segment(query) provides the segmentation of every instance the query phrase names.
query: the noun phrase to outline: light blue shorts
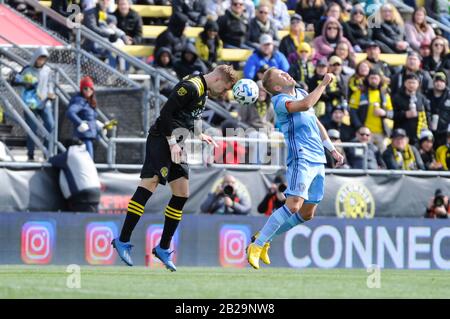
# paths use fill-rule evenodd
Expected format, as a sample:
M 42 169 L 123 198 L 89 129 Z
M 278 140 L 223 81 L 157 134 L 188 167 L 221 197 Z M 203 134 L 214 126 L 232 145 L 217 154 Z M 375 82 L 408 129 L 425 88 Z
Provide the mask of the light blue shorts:
M 286 177 L 288 187 L 285 192 L 285 196 L 295 196 L 302 197 L 305 201 L 305 203 L 309 203 L 318 204 L 323 199 L 324 193 L 325 167 L 323 163 L 313 163 L 303 159 L 299 159 L 290 163 L 287 168 Z

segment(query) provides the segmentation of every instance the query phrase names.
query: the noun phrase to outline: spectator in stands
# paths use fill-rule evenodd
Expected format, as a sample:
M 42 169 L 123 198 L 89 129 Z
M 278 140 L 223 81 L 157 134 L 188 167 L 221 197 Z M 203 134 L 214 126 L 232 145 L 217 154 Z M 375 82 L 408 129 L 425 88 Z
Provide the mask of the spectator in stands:
M 409 74 L 405 76 L 405 83 L 404 88 L 393 97 L 394 117 L 394 128 L 401 128 L 405 130 L 411 144 L 416 145 L 421 131 L 429 128 L 429 123 L 431 123 L 431 112 L 429 102 L 423 94 L 419 90 L 419 80 L 416 74 Z
M 247 45 L 255 49 L 259 49 L 260 47 L 259 40 L 262 34 L 269 34 L 274 40 L 275 47 L 279 45 L 278 30 L 274 22 L 270 17 L 270 6 L 264 2 L 259 5 L 256 11 L 256 16 L 250 21 L 249 25 L 249 29 L 247 33 Z
M 351 15 L 350 21 L 343 23 L 344 36 L 350 41 L 353 47 L 356 52 L 361 52 L 366 49 L 366 48 L 371 41 L 372 31 L 368 26 L 368 22 L 363 9 L 361 5 L 355 5 L 352 10 Z
M 322 34 L 323 34 L 324 28 L 324 24 L 330 17 L 342 23 L 343 22 L 341 17 L 342 11 L 340 5 L 334 2 L 331 2 L 327 7 L 326 11 L 324 16 L 323 16 L 318 20 L 316 20 L 314 28 L 315 36 L 316 37 L 317 37 Z
M 325 12 L 326 4 L 324 0 L 312 0 L 314 1 L 306 0 L 299 0 L 295 9 L 295 12 L 302 17 L 306 26 L 305 27 L 306 31 L 314 31 L 314 26 L 321 18 Z
M 158 35 L 155 41 L 155 52 L 157 52 L 160 47 L 168 47 L 171 51 L 174 57 L 178 58 L 181 56 L 181 52 L 185 46 L 186 42 L 187 42 L 186 38 L 183 34 L 186 26 L 187 20 L 186 16 L 177 12 L 172 15 L 169 20 L 168 27 L 165 31 Z
M 219 27 L 216 21 L 208 20 L 205 25 L 203 30 L 196 39 L 195 44 L 196 49 L 198 54 L 200 58 L 206 65 L 209 69 L 213 68 L 217 65 L 217 61 L 221 58 L 223 46 L 223 42 L 218 35 Z
M 219 26 L 219 36 L 224 43 L 224 48 L 238 48 L 251 49 L 245 43 L 249 27 L 248 21 L 244 14 L 244 4 L 243 0 L 231 0 L 231 8 L 227 10 L 224 15 L 219 17 L 217 22 Z
M 272 16 L 274 22 L 277 29 L 280 30 L 286 29 L 289 25 L 290 21 L 290 19 L 287 7 L 285 3 L 281 0 L 270 0 Z
M 212 20 L 217 21 L 218 17 L 224 15 L 227 8 L 225 5 L 227 1 L 219 0 L 207 0 L 206 5 L 206 7 L 207 17 Z
M 404 22 L 396 8 L 390 3 L 385 3 L 377 13 L 379 16 L 379 21 L 381 21 L 381 25 L 373 29 L 373 38 L 379 45 L 383 53 L 405 53 L 409 47 L 409 43 L 405 41 L 404 28 Z
M 443 72 L 438 72 L 434 75 L 433 82 L 433 89 L 429 90 L 426 95 L 430 103 L 432 118 L 430 128 L 434 133 L 436 140 L 435 146 L 437 147 L 446 143 L 447 127 L 450 122 L 450 90 L 447 85 L 448 85 L 448 80 L 447 75 Z
M 342 69 L 342 73 L 347 76 L 352 76 L 355 72 L 356 63 L 355 60 L 355 55 L 350 52 L 350 48 L 351 48 L 347 42 L 339 42 L 331 55 L 334 55 L 340 57 L 343 62 Z
M 203 27 L 207 20 L 207 4 L 206 0 L 172 0 L 172 12 L 178 12 L 186 16 L 188 25 L 194 27 Z
M 117 38 L 118 38 L 116 33 L 112 33 L 109 29 L 100 24 L 100 18 L 102 10 L 101 6 L 96 4 L 96 1 L 90 1 L 83 2 L 83 24 L 88 28 L 99 35 L 107 40 L 112 43 L 116 42 Z M 112 56 L 109 50 L 106 49 L 95 41 L 89 40 L 86 39 L 83 44 L 83 48 L 88 51 L 92 53 L 102 59 L 108 58 L 113 65 Z
M 214 192 L 209 193 L 205 201 L 201 205 L 201 210 L 203 213 L 214 214 L 230 214 L 245 215 L 251 212 L 251 203 L 250 199 L 242 194 L 236 186 L 236 180 L 234 176 L 228 174 L 224 176 L 222 183 L 218 186 Z
M 161 71 L 163 71 L 172 76 L 177 77 L 176 73 L 173 68 L 174 63 L 172 54 L 170 49 L 166 47 L 162 47 L 155 53 L 154 62 L 154 66 Z M 167 80 L 163 77 L 160 77 L 160 93 L 168 97 L 174 85 L 173 83 Z
M 342 27 L 338 20 L 332 17 L 329 17 L 324 24 L 322 31 L 322 35 L 315 38 L 313 42 L 313 46 L 315 50 L 314 61 L 324 57 L 328 57 L 331 53 L 332 54 L 338 43 L 343 42 L 347 43 L 351 54 L 353 53 L 353 49 L 350 42 L 343 36 L 343 32 Z
M 96 109 L 97 105 L 93 80 L 88 76 L 85 77 L 80 80 L 80 92 L 71 98 L 66 114 L 67 118 L 74 124 L 74 138 L 80 139 L 86 145 L 86 149 L 90 154 L 92 159 L 94 159 L 94 148 L 93 144 L 96 139 L 100 137 L 103 124 L 99 121 L 97 121 L 97 113 Z
M 387 142 L 386 139 L 393 127 L 392 121 L 394 114 L 390 95 L 384 87 L 382 77 L 378 70 L 374 69 L 370 71 L 364 83 L 364 89 L 361 91 L 358 90 L 354 92 L 350 99 L 350 112 L 352 125 L 359 130 L 360 127 L 367 127 L 370 131 L 372 135 L 372 140 L 382 152 L 386 149 Z
M 181 54 L 181 58 L 175 61 L 174 65 L 174 69 L 177 74 L 178 78 L 181 79 L 188 75 L 196 73 L 203 73 L 203 74 L 207 73 L 208 69 L 206 65 L 203 62 L 198 56 L 195 48 L 193 44 L 188 41 Z
M 50 158 L 49 163 L 53 166 L 61 169 L 59 176 L 59 181 L 60 189 L 67 202 L 68 210 L 75 212 L 97 212 L 100 199 L 100 182 L 94 162 L 86 149 L 86 145 L 78 139 L 64 152 Z
M 335 130 L 339 132 L 339 138 L 345 142 L 349 142 L 354 136 L 354 131 L 351 126 L 344 123 L 343 122 L 346 110 L 342 105 L 338 105 L 332 109 L 331 117 L 327 120 L 324 120 L 323 123 L 324 127 L 328 130 Z
M 314 72 L 315 68 L 312 59 L 312 49 L 308 43 L 304 42 L 300 44 L 298 53 L 296 52 L 292 53 L 289 57 L 290 67 L 288 72 L 297 82 L 299 86 L 308 91 L 308 81 L 314 76 Z
M 450 72 L 450 59 L 447 59 L 447 55 L 449 51 L 448 41 L 444 38 L 440 36 L 436 36 L 431 42 L 430 49 L 430 55 L 424 58 L 422 66 L 424 70 L 429 72 L 431 76 L 434 76 L 435 72 L 442 71 Z
M 377 42 L 371 41 L 373 42 L 369 42 L 366 48 L 367 60 L 371 63 L 372 67 L 373 68 L 378 70 L 382 76 L 385 83 L 388 85 L 392 82 L 390 78 L 392 74 L 392 72 L 388 64 L 380 59 L 380 56 L 381 52 L 380 47 Z
M 245 18 L 249 21 L 255 17 L 255 5 L 259 5 L 260 1 L 246 0 L 244 0 L 244 10 L 243 14 Z M 223 5 L 224 9 L 230 9 L 230 8 L 232 5 L 232 1 L 230 0 L 223 0 Z
M 426 41 L 422 41 L 420 46 L 419 49 L 419 53 L 422 58 L 422 61 L 426 60 L 424 59 L 430 56 L 431 52 L 431 42 L 429 42 L 425 40 Z
M 331 115 L 333 108 L 339 105 L 344 106 L 346 109 L 348 95 L 347 97 L 348 87 L 347 88 L 348 81 L 348 77 L 342 74 L 342 59 L 336 56 L 331 56 L 328 62 L 328 72 L 333 73 L 335 76 L 331 83 L 327 87 L 321 99 L 326 103 L 325 107 L 326 107 L 325 111 L 327 116 Z M 347 119 L 343 121 L 349 121 L 348 116 L 348 110 L 345 110 Z
M 348 164 L 354 169 L 364 169 L 365 167 L 368 169 L 385 169 L 386 167 L 382 157 L 381 153 L 378 148 L 371 140 L 371 133 L 369 128 L 363 126 L 358 129 L 356 136 L 351 142 L 362 143 L 368 146 L 365 151 L 363 147 L 346 148 L 346 152 Z M 367 159 L 366 167 L 364 162 L 366 157 Z M 367 151 L 367 154 L 364 152 Z
M 313 77 L 307 82 L 309 91 L 312 91 L 322 82 L 323 78 L 328 71 L 328 62 L 325 58 L 319 60 L 316 64 L 316 68 L 315 68 Z M 328 101 L 328 97 L 326 94 L 322 94 L 322 95 L 317 103 L 314 107 L 315 113 L 318 118 L 324 116 L 326 112 L 326 102 Z
M 267 148 L 267 141 L 274 129 L 275 117 L 275 112 L 271 100 L 271 98 L 264 89 L 261 80 L 257 82 L 259 89 L 259 95 L 256 103 L 249 106 L 240 106 L 239 115 L 242 122 L 246 124 L 251 128 L 255 130 L 248 131 L 248 137 L 258 139 L 261 141 L 259 142 L 253 142 L 249 143 L 249 160 L 251 164 L 268 164 L 269 161 L 264 157 L 268 157 Z
M 438 218 L 441 219 L 445 219 L 449 218 L 450 210 L 450 208 L 448 196 L 445 196 L 441 189 L 436 189 L 434 196 L 430 199 L 424 218 L 430 218 L 434 219 Z
M 138 13 L 135 10 L 131 9 L 131 0 L 118 0 L 117 4 L 117 8 L 114 14 L 117 19 L 117 24 L 118 28 L 124 31 L 126 35 L 126 39 L 125 44 L 130 45 L 134 45 L 142 43 L 142 26 L 143 24 L 142 19 Z
M 355 74 L 350 77 L 349 81 L 349 85 L 348 83 L 349 91 L 348 96 L 353 96 L 351 95 L 357 91 L 365 90 L 364 89 L 364 85 L 366 77 L 368 76 L 372 66 L 370 62 L 366 60 L 362 60 L 356 67 Z
M 53 142 L 52 138 L 54 128 L 53 105 L 53 101 L 56 97 L 54 91 L 54 76 L 50 67 L 46 64 L 50 55 L 45 47 L 39 47 L 34 52 L 29 64 L 24 67 L 20 73 L 15 76 L 12 84 L 17 85 L 21 87 L 20 94 L 23 101 L 37 119 L 41 118 L 45 128 L 50 134 L 50 138 L 45 141 L 44 145 L 51 149 Z M 27 155 L 29 161 L 34 161 L 34 153 L 35 145 L 30 136 L 27 136 Z M 30 129 L 36 134 L 38 131 L 38 127 L 26 111 L 25 114 L 25 120 Z
M 405 76 L 405 83 L 404 88 L 393 97 L 392 102 L 394 106 L 394 128 L 401 128 L 405 130 L 411 144 L 416 145 L 421 131 L 428 128 L 429 123 L 431 123 L 431 113 L 429 101 L 419 90 L 419 78 L 414 74 L 409 74 Z
M 450 170 L 450 124 L 448 124 L 447 130 L 446 143 L 442 145 L 437 148 L 436 153 L 436 158 L 438 162 L 442 165 L 443 169 L 447 171 Z
M 240 143 L 236 141 L 225 141 L 220 139 L 215 142 L 219 145 L 214 149 L 214 162 L 218 164 L 245 164 L 245 159 L 246 151 L 244 146 Z M 234 137 L 232 136 L 244 137 L 244 132 L 238 131 L 243 128 L 241 128 L 236 120 L 232 119 L 228 119 L 221 123 L 222 136 L 225 137 Z
M 295 54 L 299 53 L 301 44 L 304 43 L 304 25 L 302 21 L 302 17 L 297 14 L 291 15 L 289 34 L 282 38 L 279 48 L 280 52 L 284 54 L 288 59 L 291 54 Z
M 68 10 L 69 5 L 76 1 L 64 0 L 52 0 L 50 8 L 55 11 L 59 14 L 66 18 L 67 18 L 73 14 L 73 11 Z M 47 25 L 50 29 L 55 31 L 65 38 L 66 40 L 70 40 L 71 30 L 47 16 Z M 76 21 L 81 21 L 83 16 L 80 12 L 76 18 Z
M 396 95 L 404 86 L 405 80 L 408 74 L 415 74 L 419 81 L 419 91 L 424 93 L 432 88 L 432 80 L 428 72 L 422 70 L 420 66 L 421 64 L 421 59 L 418 53 L 414 51 L 408 53 L 406 65 L 402 68 L 400 72 L 393 77 L 391 84 L 391 89 L 392 95 Z
M 284 71 L 287 72 L 289 68 L 289 64 L 285 56 L 280 52 L 274 48 L 274 43 L 272 37 L 268 34 L 263 34 L 260 39 L 260 49 L 255 51 L 248 59 L 245 65 L 243 73 L 244 73 L 244 78 L 255 79 L 256 73 L 263 65 L 267 65 L 271 67 L 275 67 Z
M 449 7 L 448 0 L 428 0 L 426 1 L 425 2 L 425 7 L 427 12 L 430 17 L 442 23 L 448 27 L 450 27 L 450 20 Z M 444 31 L 443 33 L 445 38 L 450 39 L 450 33 Z
M 284 205 L 286 198 L 284 192 L 287 188 L 287 184 L 284 175 L 277 175 L 274 180 L 270 187 L 268 192 L 258 206 L 258 212 L 267 216 L 271 216 L 272 212 Z
M 418 51 L 422 42 L 426 40 L 430 41 L 434 39 L 436 35 L 432 27 L 427 23 L 426 18 L 427 13 L 424 7 L 418 7 L 413 11 L 411 22 L 406 23 L 405 27 L 406 39 L 412 49 Z
M 433 134 L 430 130 L 422 130 L 419 141 L 418 145 L 420 154 L 426 170 L 442 170 L 442 163 L 437 162 L 433 146 L 434 139 Z
M 399 128 L 394 130 L 392 136 L 392 142 L 383 153 L 383 159 L 386 164 L 387 169 L 404 170 L 424 170 L 425 168 L 420 155 L 419 151 L 412 145 L 408 144 L 408 138 L 406 133 L 403 129 Z
M 331 169 L 337 168 L 346 169 L 350 168 L 347 164 L 346 155 L 343 147 L 341 147 L 337 145 L 335 145 L 336 150 L 342 155 L 344 156 L 344 164 L 338 167 L 337 167 L 336 163 L 338 163 L 336 161 L 328 150 L 329 149 L 325 149 L 326 162 L 325 166 L 327 167 L 325 168 L 333 168 Z M 329 129 L 327 133 L 330 139 L 333 144 L 338 143 L 336 144 L 342 143 L 341 139 L 340 138 L 340 132 L 334 129 Z

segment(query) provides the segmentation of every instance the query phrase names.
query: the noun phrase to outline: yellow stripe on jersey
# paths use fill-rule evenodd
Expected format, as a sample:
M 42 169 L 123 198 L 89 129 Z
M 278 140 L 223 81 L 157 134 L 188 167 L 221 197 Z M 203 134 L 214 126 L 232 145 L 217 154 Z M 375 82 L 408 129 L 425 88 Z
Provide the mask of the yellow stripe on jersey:
M 197 91 L 199 95 L 200 96 L 204 94 L 204 88 L 203 83 L 200 78 L 196 77 L 189 79 L 188 81 L 192 83 L 196 86 L 197 90 Z

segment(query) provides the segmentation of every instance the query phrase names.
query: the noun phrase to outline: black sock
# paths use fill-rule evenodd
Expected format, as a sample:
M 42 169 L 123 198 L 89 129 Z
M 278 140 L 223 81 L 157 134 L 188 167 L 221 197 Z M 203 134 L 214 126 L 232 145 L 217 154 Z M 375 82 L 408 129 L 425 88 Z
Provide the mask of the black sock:
M 128 205 L 127 215 L 124 222 L 120 236 L 119 240 L 122 242 L 129 242 L 132 233 L 134 229 L 140 218 L 144 212 L 145 205 L 153 193 L 145 188 L 139 186 L 130 201 Z
M 182 217 L 182 210 L 184 205 L 188 198 L 184 197 L 180 197 L 173 195 L 169 203 L 166 208 L 165 213 L 165 220 L 164 227 L 160 242 L 160 247 L 163 249 L 169 249 L 171 240 L 175 232 Z

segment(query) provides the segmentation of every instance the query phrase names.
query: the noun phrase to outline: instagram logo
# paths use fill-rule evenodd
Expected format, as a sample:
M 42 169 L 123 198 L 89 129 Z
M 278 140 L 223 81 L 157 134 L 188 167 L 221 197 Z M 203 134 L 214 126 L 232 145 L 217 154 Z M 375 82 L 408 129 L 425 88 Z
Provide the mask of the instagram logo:
M 116 224 L 113 222 L 92 222 L 87 225 L 86 230 L 85 253 L 85 257 L 88 263 L 94 265 L 109 265 L 114 264 L 116 257 L 111 242 L 117 235 L 118 231 Z
M 250 242 L 250 228 L 245 225 L 236 225 L 228 224 L 221 227 L 219 239 L 220 263 L 223 267 L 232 267 L 241 268 L 245 267 L 246 263 L 246 248 Z
M 156 268 L 163 267 L 163 265 L 152 253 L 152 249 L 158 245 L 163 231 L 163 224 L 154 224 L 156 225 L 151 225 L 147 228 L 146 235 L 146 265 L 152 268 Z M 174 235 L 172 239 L 170 247 L 170 251 L 174 251 L 173 256 L 172 254 L 172 259 L 175 264 L 176 260 L 176 251 L 178 244 L 178 229 Z
M 53 224 L 49 222 L 27 222 L 22 226 L 21 241 L 21 256 L 24 263 L 29 264 L 47 264 L 51 262 L 55 238 L 55 228 Z

